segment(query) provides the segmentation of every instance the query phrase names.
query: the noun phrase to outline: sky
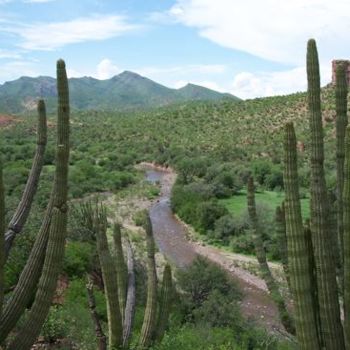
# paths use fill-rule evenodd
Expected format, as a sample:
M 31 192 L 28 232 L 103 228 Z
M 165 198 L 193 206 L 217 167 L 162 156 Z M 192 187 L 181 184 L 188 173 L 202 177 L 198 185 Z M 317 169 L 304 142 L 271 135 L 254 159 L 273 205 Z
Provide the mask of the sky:
M 291 1 L 271 0 L 48 0 L 0 0 L 0 84 L 24 76 L 55 75 L 55 61 L 60 58 L 65 59 L 69 77 L 91 76 L 100 79 L 107 79 L 126 70 L 133 71 L 172 88 L 179 88 L 190 82 L 220 91 L 229 92 L 243 99 L 292 93 L 306 90 L 305 57 L 306 43 L 309 38 L 317 39 L 321 68 L 322 85 L 331 81 L 331 60 L 335 58 L 350 58 L 350 0 L 295 0 Z

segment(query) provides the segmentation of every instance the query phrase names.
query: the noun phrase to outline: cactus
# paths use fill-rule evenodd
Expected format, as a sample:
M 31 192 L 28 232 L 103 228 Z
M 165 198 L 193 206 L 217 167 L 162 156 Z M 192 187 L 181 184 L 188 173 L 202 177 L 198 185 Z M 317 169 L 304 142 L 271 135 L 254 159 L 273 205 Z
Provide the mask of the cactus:
M 311 197 L 311 228 L 315 259 L 321 327 L 321 331 L 324 343 L 327 349 L 339 350 L 344 349 L 344 341 L 340 314 L 335 265 L 333 254 L 329 254 L 329 248 L 334 241 L 331 236 L 331 231 L 328 220 L 329 216 L 329 212 L 327 191 L 324 173 L 324 151 L 320 91 L 320 81 L 318 55 L 315 41 L 312 39 L 308 41 L 307 54 L 308 99 L 309 112 L 310 116 L 309 120 L 311 137 L 311 187 L 310 191 Z
M 171 268 L 168 263 L 164 268 L 163 276 L 163 280 L 160 298 L 156 329 L 154 337 L 157 341 L 161 341 L 163 337 L 168 324 L 168 321 L 170 310 L 172 295 L 173 290 L 172 289 L 172 279 Z
M 252 227 L 253 233 L 253 239 L 257 258 L 262 276 L 266 284 L 271 296 L 278 308 L 279 313 L 281 321 L 286 330 L 291 334 L 295 334 L 294 322 L 289 313 L 287 309 L 283 298 L 273 277 L 267 262 L 265 250 L 263 243 L 261 230 L 260 229 L 257 215 L 256 210 L 253 177 L 248 178 L 247 192 L 248 212 Z
M 15 289 L 5 306 L 0 321 L 0 343 L 3 343 L 23 313 L 34 293 L 35 295 L 34 301 L 28 315 L 13 340 L 9 344 L 8 349 L 26 350 L 30 349 L 38 335 L 48 313 L 55 290 L 61 263 L 63 258 L 67 221 L 67 201 L 69 146 L 69 102 L 68 83 L 64 61 L 58 60 L 57 67 L 58 111 L 56 163 L 55 177 L 53 187 L 43 222 L 27 262 L 21 274 Z M 24 214 L 20 214 L 17 222 L 22 223 L 24 216 L 28 215 L 28 207 L 22 207 Z M 45 111 L 43 102 L 39 102 L 39 111 Z M 27 201 L 25 205 L 30 206 L 31 201 Z
M 133 322 L 135 311 L 135 304 L 136 300 L 135 289 L 135 283 L 134 260 L 132 248 L 129 240 L 126 238 L 127 262 L 128 278 L 127 293 L 125 310 L 123 332 L 123 347 L 126 348 L 128 347 L 128 344 L 131 333 Z
M 117 280 L 119 300 L 120 311 L 122 319 L 122 323 L 124 323 L 124 319 L 126 299 L 126 287 L 127 269 L 124 258 L 122 247 L 121 232 L 121 228 L 119 223 L 115 223 L 113 229 L 113 235 L 114 249 L 116 265 L 117 273 Z
M 135 312 L 135 282 L 134 261 L 133 252 L 129 240 L 125 239 L 126 250 L 127 254 L 127 270 L 128 274 L 126 290 L 126 295 L 121 295 L 118 287 L 119 279 L 118 274 L 125 273 L 125 269 L 114 265 L 125 264 L 123 255 L 121 235 L 121 228 L 119 224 L 114 224 L 114 244 L 116 252 L 123 260 L 119 258 L 113 259 L 109 249 L 106 235 L 107 225 L 107 219 L 105 207 L 98 203 L 93 204 L 89 203 L 81 204 L 82 209 L 79 215 L 83 214 L 84 218 L 83 222 L 86 227 L 95 232 L 97 239 L 97 249 L 103 276 L 108 315 L 109 335 L 109 349 L 128 349 L 129 340 L 131 335 L 132 326 Z M 165 266 L 161 295 L 159 312 L 157 316 L 157 280 L 155 260 L 155 246 L 150 218 L 145 213 L 144 226 L 146 233 L 147 261 L 147 300 L 143 323 L 138 343 L 138 349 L 146 349 L 150 347 L 153 342 L 162 338 L 167 325 L 170 310 L 172 283 L 171 270 L 169 265 Z M 120 303 L 123 298 L 125 303 L 124 310 L 124 317 L 122 317 L 120 310 Z M 92 312 L 93 322 L 96 323 Z
M 336 70 L 336 84 L 335 88 L 336 102 L 336 156 L 337 162 L 336 166 L 337 180 L 337 219 L 338 233 L 340 262 L 342 262 L 344 258 L 343 252 L 344 248 L 343 239 L 343 197 L 344 175 L 345 144 L 345 131 L 348 123 L 347 116 L 347 98 L 348 88 L 345 68 L 344 64 L 338 64 Z
M 348 350 L 350 349 L 350 126 L 348 126 L 346 132 L 345 166 L 344 177 L 345 177 L 343 197 L 344 201 L 344 332 L 345 336 L 346 348 Z
M 39 100 L 37 109 L 38 111 L 37 144 L 36 152 L 34 156 L 32 167 L 21 199 L 15 212 L 8 226 L 8 229 L 5 235 L 5 256 L 8 257 L 11 248 L 14 240 L 17 234 L 21 233 L 22 230 L 29 215 L 32 203 L 37 189 L 42 168 L 43 167 L 45 150 L 47 142 L 47 133 L 46 110 L 44 100 Z
M 144 227 L 146 234 L 147 258 L 147 300 L 145 313 L 142 327 L 139 341 L 139 345 L 140 349 L 149 347 L 151 343 L 156 323 L 157 301 L 157 280 L 155 260 L 154 256 L 155 252 L 155 245 L 154 241 L 151 221 L 149 215 L 146 215 L 144 223 Z
M 312 293 L 312 288 L 316 287 L 312 284 L 311 275 L 312 266 L 310 266 L 310 255 L 309 245 L 310 241 L 308 241 L 303 227 L 299 194 L 297 163 L 296 140 L 293 124 L 289 123 L 285 128 L 284 157 L 284 177 L 285 199 L 285 213 L 289 271 L 291 290 L 294 301 L 296 333 L 302 350 L 316 350 L 321 349 L 319 339 L 314 304 L 315 300 Z
M 4 297 L 4 276 L 5 254 L 5 201 L 4 197 L 5 197 L 4 191 L 3 178 L 2 168 L 2 164 L 0 162 L 0 317 L 1 319 Z
M 97 243 L 97 249 L 104 282 L 105 292 L 107 304 L 109 339 L 109 349 L 117 349 L 121 347 L 123 342 L 122 333 L 122 320 L 120 312 L 117 271 L 108 247 L 108 243 L 106 234 L 107 228 L 107 216 L 105 208 L 97 204 L 96 207 L 95 216 L 96 224 L 95 224 Z

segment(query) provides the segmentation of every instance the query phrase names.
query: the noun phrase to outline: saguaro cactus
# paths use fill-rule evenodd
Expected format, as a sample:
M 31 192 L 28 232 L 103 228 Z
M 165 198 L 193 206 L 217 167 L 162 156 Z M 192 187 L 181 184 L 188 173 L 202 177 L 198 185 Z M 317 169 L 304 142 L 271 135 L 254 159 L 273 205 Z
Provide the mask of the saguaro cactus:
M 144 319 L 142 327 L 140 336 L 139 345 L 142 348 L 147 348 L 151 343 L 156 323 L 157 307 L 157 278 L 155 260 L 154 256 L 155 252 L 155 245 L 153 237 L 152 225 L 148 214 L 145 219 L 144 226 L 146 233 L 147 259 L 147 300 Z
M 346 349 L 349 350 L 350 348 L 350 126 L 348 126 L 346 132 L 346 140 L 345 163 L 345 170 L 344 174 L 345 179 L 344 186 L 344 229 L 344 330 L 346 345 Z
M 171 266 L 168 264 L 164 266 L 163 279 L 158 312 L 157 326 L 156 324 L 155 334 L 154 338 L 161 342 L 164 335 L 166 328 L 168 324 L 168 320 L 170 312 L 171 302 L 173 292 Z
M 337 162 L 336 166 L 337 182 L 337 217 L 338 239 L 339 245 L 335 247 L 339 249 L 340 264 L 344 259 L 343 228 L 343 197 L 344 175 L 345 144 L 345 131 L 348 123 L 347 116 L 347 98 L 348 88 L 346 76 L 345 65 L 343 64 L 338 64 L 336 70 L 336 84 L 335 88 L 336 102 L 336 156 Z
M 113 232 L 114 252 L 117 272 L 118 286 L 118 290 L 120 311 L 123 324 L 124 322 L 125 306 L 126 302 L 127 282 L 127 269 L 124 258 L 122 246 L 121 233 L 121 228 L 119 223 L 115 223 L 113 228 Z
M 95 205 L 84 205 L 84 212 L 87 216 L 86 223 L 94 222 L 91 227 L 96 232 L 98 252 L 106 291 L 106 300 L 108 307 L 109 339 L 109 345 L 111 349 L 128 348 L 135 308 L 135 284 L 134 263 L 133 254 L 130 242 L 126 239 L 128 278 L 126 298 L 124 296 L 120 297 L 118 290 L 118 275 L 121 271 L 120 266 L 115 267 L 115 262 L 121 265 L 121 259 L 113 259 L 110 253 L 106 236 L 107 222 L 106 212 L 103 206 L 97 204 Z M 147 261 L 147 300 L 143 323 L 138 344 L 138 349 L 147 349 L 153 342 L 161 339 L 167 326 L 170 308 L 172 289 L 172 279 L 170 266 L 166 265 L 164 272 L 159 311 L 157 316 L 157 280 L 155 260 L 155 246 L 150 218 L 145 213 L 144 224 L 146 235 Z M 118 226 L 114 243 L 117 244 L 120 257 L 123 256 L 121 240 L 119 236 L 121 232 Z M 125 305 L 123 306 L 124 312 L 124 318 L 120 313 L 120 304 L 122 298 Z M 123 329 L 123 335 L 121 338 L 121 329 Z
M 103 206 L 97 206 L 95 214 L 96 218 L 96 227 L 97 249 L 104 282 L 106 299 L 107 304 L 109 339 L 109 349 L 117 349 L 121 347 L 123 342 L 122 333 L 122 319 L 120 311 L 118 288 L 118 282 L 116 266 L 108 248 L 108 243 L 106 234 L 107 226 L 107 219 L 106 212 Z
M 310 274 L 311 268 L 310 264 L 308 244 L 302 222 L 301 208 L 300 204 L 297 165 L 296 139 L 293 124 L 289 123 L 285 128 L 284 155 L 284 177 L 285 199 L 285 212 L 288 255 L 288 261 L 291 291 L 293 295 L 294 303 L 296 332 L 301 350 L 316 350 L 321 349 L 318 334 L 313 295 L 311 289 L 315 287 L 311 283 L 311 278 Z
M 37 109 L 38 111 L 37 144 L 36 153 L 35 153 L 32 166 L 22 197 L 14 214 L 8 226 L 8 229 L 5 235 L 5 256 L 7 257 L 10 251 L 13 242 L 17 234 L 19 234 L 22 230 L 28 217 L 35 194 L 37 190 L 40 176 L 43 167 L 45 150 L 47 142 L 47 133 L 46 110 L 44 100 L 39 100 Z
M 311 187 L 310 191 L 311 197 L 311 229 L 314 249 L 318 292 L 318 299 L 320 311 L 321 331 L 324 343 L 327 349 L 339 350 L 344 349 L 344 341 L 341 321 L 337 288 L 335 262 L 332 254 L 329 254 L 329 248 L 334 241 L 331 236 L 331 232 L 328 221 L 329 212 L 326 183 L 324 173 L 324 150 L 320 92 L 320 81 L 318 55 L 315 41 L 312 39 L 308 41 L 307 52 L 308 101 L 310 119 L 309 119 L 311 142 L 310 148 L 311 168 Z
M 5 231 L 5 200 L 3 180 L 2 168 L 2 164 L 0 162 L 0 320 L 1 318 L 3 305 L 4 295 L 4 276 L 5 254 L 5 235 L 4 237 Z
M 63 259 L 67 220 L 68 165 L 69 155 L 69 102 L 68 83 L 64 61 L 60 60 L 57 63 L 58 114 L 57 133 L 56 166 L 54 184 L 42 225 L 30 255 L 14 291 L 5 306 L 0 321 L 0 343 L 4 342 L 7 336 L 23 313 L 33 295 L 35 298 L 27 317 L 16 335 L 7 348 L 11 350 L 29 350 L 37 337 L 48 313 L 55 290 L 60 266 Z M 39 111 L 44 110 L 42 102 L 39 103 Z M 27 208 L 23 207 L 23 212 L 27 212 Z M 30 206 L 30 201 L 25 203 Z M 18 222 L 23 222 L 21 218 Z

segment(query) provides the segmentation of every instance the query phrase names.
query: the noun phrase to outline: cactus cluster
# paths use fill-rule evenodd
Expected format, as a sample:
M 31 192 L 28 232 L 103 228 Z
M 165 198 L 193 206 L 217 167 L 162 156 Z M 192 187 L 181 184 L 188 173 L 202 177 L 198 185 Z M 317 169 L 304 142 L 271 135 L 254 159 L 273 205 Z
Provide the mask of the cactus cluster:
M 56 163 L 55 176 L 50 198 L 42 223 L 26 265 L 21 273 L 17 284 L 14 290 L 4 304 L 3 288 L 4 265 L 16 234 L 20 233 L 29 214 L 30 209 L 37 187 L 42 167 L 46 141 L 46 117 L 44 101 L 39 101 L 38 106 L 39 118 L 37 150 L 35 155 L 31 172 L 21 200 L 5 235 L 4 210 L 4 189 L 0 173 L 0 227 L 1 233 L 0 256 L 0 282 L 1 287 L 0 294 L 0 345 L 9 350 L 29 350 L 39 334 L 47 315 L 56 289 L 56 285 L 64 252 L 65 240 L 67 229 L 67 203 L 68 181 L 69 141 L 69 100 L 68 83 L 64 61 L 60 60 L 57 63 L 57 79 L 58 101 Z M 7 341 L 9 334 L 17 327 L 14 335 Z M 18 325 L 18 322 L 26 311 L 26 316 Z M 30 310 L 25 311 L 30 305 Z
M 347 136 L 346 147 L 344 143 L 347 120 L 347 109 L 346 105 L 347 93 L 345 70 L 340 64 L 337 68 L 336 96 L 337 116 L 336 128 L 337 144 L 337 222 L 336 226 L 332 217 L 331 199 L 327 190 L 324 171 L 324 149 L 320 91 L 320 81 L 318 55 L 315 41 L 312 39 L 308 41 L 307 54 L 308 100 L 310 136 L 310 166 L 311 170 L 310 187 L 310 224 L 303 228 L 299 196 L 296 139 L 293 123 L 288 123 L 285 128 L 284 155 L 284 180 L 286 196 L 285 201 L 285 209 L 288 255 L 289 276 L 295 307 L 295 318 L 297 335 L 301 349 L 310 350 L 324 349 L 331 350 L 350 349 L 349 336 L 349 315 L 347 314 L 350 302 L 345 295 L 348 291 L 349 277 L 349 259 L 348 238 L 350 231 L 349 206 L 349 171 L 347 167 L 350 162 L 350 132 Z M 344 260 L 344 306 L 345 312 L 344 331 L 342 326 L 336 270 L 337 260 Z M 334 226 L 338 228 L 339 243 L 339 254 L 335 243 L 337 234 Z M 344 167 L 344 151 L 345 153 L 345 170 Z
M 113 251 L 110 250 L 107 238 L 107 216 L 105 207 L 98 203 L 87 203 L 84 210 L 92 220 L 87 220 L 92 223 L 91 229 L 96 233 L 97 251 L 103 278 L 107 308 L 108 328 L 108 349 L 128 349 L 130 340 L 135 310 L 135 276 L 133 251 L 129 240 L 125 238 L 126 254 L 126 263 L 124 256 L 120 224 L 113 224 Z M 158 301 L 158 288 L 155 258 L 155 246 L 151 222 L 149 216 L 145 214 L 144 227 L 146 234 L 147 262 L 147 300 L 143 323 L 138 342 L 138 349 L 147 349 L 156 341 L 161 341 L 167 326 L 172 297 L 172 277 L 170 265 L 166 265 L 164 269 L 162 287 Z M 94 318 L 92 309 L 92 317 Z

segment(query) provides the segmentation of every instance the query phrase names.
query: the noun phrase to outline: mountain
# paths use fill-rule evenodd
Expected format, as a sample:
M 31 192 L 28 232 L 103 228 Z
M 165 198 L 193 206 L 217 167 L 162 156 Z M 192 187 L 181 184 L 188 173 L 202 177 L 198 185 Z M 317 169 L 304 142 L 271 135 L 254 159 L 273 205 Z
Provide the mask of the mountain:
M 181 102 L 185 102 L 195 100 L 219 100 L 225 98 L 235 100 L 239 100 L 239 98 L 229 94 L 222 93 L 193 84 L 189 84 L 182 88 L 178 89 L 171 89 L 130 71 L 124 71 L 124 72 L 109 79 L 105 80 L 99 80 L 91 77 L 73 78 L 69 79 L 71 105 L 72 109 L 83 110 L 99 109 L 110 110 L 124 110 L 157 107 Z M 41 76 L 36 78 L 26 77 L 22 77 L 16 80 L 0 85 L 0 112 L 5 113 L 21 113 L 36 109 L 36 100 L 40 97 L 45 99 L 48 111 L 54 111 L 56 107 L 56 79 L 49 77 Z

